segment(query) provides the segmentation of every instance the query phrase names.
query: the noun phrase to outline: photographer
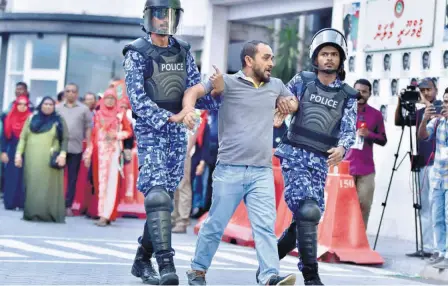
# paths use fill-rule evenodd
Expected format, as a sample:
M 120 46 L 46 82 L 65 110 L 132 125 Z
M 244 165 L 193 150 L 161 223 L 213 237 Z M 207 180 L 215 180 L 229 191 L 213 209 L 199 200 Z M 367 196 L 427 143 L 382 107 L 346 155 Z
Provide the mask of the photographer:
M 434 247 L 433 229 L 432 224 L 430 202 L 430 186 L 428 176 L 432 167 L 434 162 L 432 154 L 434 149 L 435 139 L 430 139 L 428 140 L 417 140 L 417 151 L 419 155 L 417 165 L 420 169 L 419 178 L 420 182 L 421 204 L 421 211 L 420 209 L 422 229 L 424 253 L 425 257 L 430 257 Z M 420 103 L 427 105 L 423 109 L 416 110 L 415 102 L 413 103 L 406 102 L 402 95 L 400 95 L 395 115 L 395 126 L 404 126 L 409 124 L 409 120 L 404 118 L 403 113 L 410 112 L 409 117 L 415 117 L 417 129 L 418 128 L 423 119 L 423 114 L 428 106 L 436 102 L 437 88 L 434 82 L 431 78 L 425 78 L 419 83 L 418 87 L 420 91 Z M 418 256 L 418 252 L 412 254 L 408 254 L 408 256 Z
M 448 139 L 448 123 L 447 119 L 448 115 L 448 89 L 446 89 L 443 99 L 443 108 L 440 106 L 431 105 L 427 107 L 424 113 L 422 122 L 418 130 L 418 136 L 419 140 L 434 141 L 436 150 L 434 160 L 434 164 L 429 178 L 432 191 L 431 202 L 432 200 L 432 219 L 434 223 L 434 230 L 436 242 L 436 251 L 429 261 L 435 268 L 444 269 L 448 268 L 448 255 L 446 252 L 447 247 L 446 236 L 446 230 L 447 222 L 445 208 L 446 210 L 446 193 L 448 190 Z

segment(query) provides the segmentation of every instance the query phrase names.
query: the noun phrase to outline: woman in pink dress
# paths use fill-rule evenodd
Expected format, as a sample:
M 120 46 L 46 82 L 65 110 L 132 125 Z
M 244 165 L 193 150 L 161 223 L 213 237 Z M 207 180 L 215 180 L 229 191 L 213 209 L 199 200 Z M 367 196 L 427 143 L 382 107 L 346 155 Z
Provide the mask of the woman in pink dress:
M 100 106 L 94 117 L 94 125 L 91 138 L 92 142 L 92 148 L 89 148 L 84 159 L 86 166 L 89 166 L 92 161 L 94 187 L 98 194 L 98 214 L 100 218 L 95 224 L 99 226 L 108 226 L 110 222 L 116 218 L 117 208 L 119 202 L 118 191 L 120 176 L 123 176 L 122 163 L 123 140 L 131 137 L 133 133 L 131 125 L 129 121 L 120 111 L 118 104 L 118 99 L 114 89 L 110 88 L 105 91 Z

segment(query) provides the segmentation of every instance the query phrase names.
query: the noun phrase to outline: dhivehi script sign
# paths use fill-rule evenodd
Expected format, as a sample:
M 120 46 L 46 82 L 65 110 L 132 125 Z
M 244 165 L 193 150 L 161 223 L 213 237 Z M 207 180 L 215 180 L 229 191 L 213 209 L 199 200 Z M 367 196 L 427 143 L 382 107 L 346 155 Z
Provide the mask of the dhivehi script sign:
M 436 0 L 368 0 L 366 4 L 367 13 L 365 21 L 363 25 L 365 30 L 364 45 L 363 49 L 365 52 L 414 48 L 431 46 L 433 42 L 434 29 L 435 5 Z

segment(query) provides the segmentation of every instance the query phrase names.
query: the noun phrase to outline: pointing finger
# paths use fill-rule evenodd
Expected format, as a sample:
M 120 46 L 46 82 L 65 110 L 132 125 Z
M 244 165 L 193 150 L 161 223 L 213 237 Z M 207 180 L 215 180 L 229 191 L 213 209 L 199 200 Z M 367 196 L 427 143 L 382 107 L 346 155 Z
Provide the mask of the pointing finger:
M 213 66 L 214 70 L 215 68 L 216 74 L 221 74 L 220 70 L 214 65 Z

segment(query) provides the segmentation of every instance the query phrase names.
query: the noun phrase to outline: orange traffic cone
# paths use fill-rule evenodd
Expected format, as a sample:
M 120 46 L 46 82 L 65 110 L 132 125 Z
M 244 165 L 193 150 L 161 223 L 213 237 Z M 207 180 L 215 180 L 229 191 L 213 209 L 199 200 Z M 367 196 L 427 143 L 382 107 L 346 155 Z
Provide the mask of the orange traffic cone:
M 325 190 L 327 196 L 326 203 L 326 209 L 323 217 L 323 221 L 319 224 L 318 235 L 318 240 L 319 246 L 318 253 L 319 261 L 332 262 L 351 262 L 359 264 L 383 264 L 384 260 L 377 252 L 372 250 L 369 245 L 362 216 L 358 198 L 353 178 L 349 174 L 349 161 L 343 161 L 336 167 L 330 169 L 327 179 Z
M 289 209 L 284 199 L 284 196 L 281 196 L 279 202 L 277 210 L 277 215 L 275 227 L 275 233 L 277 237 L 280 237 L 283 233 L 290 225 L 292 221 L 292 213 Z

